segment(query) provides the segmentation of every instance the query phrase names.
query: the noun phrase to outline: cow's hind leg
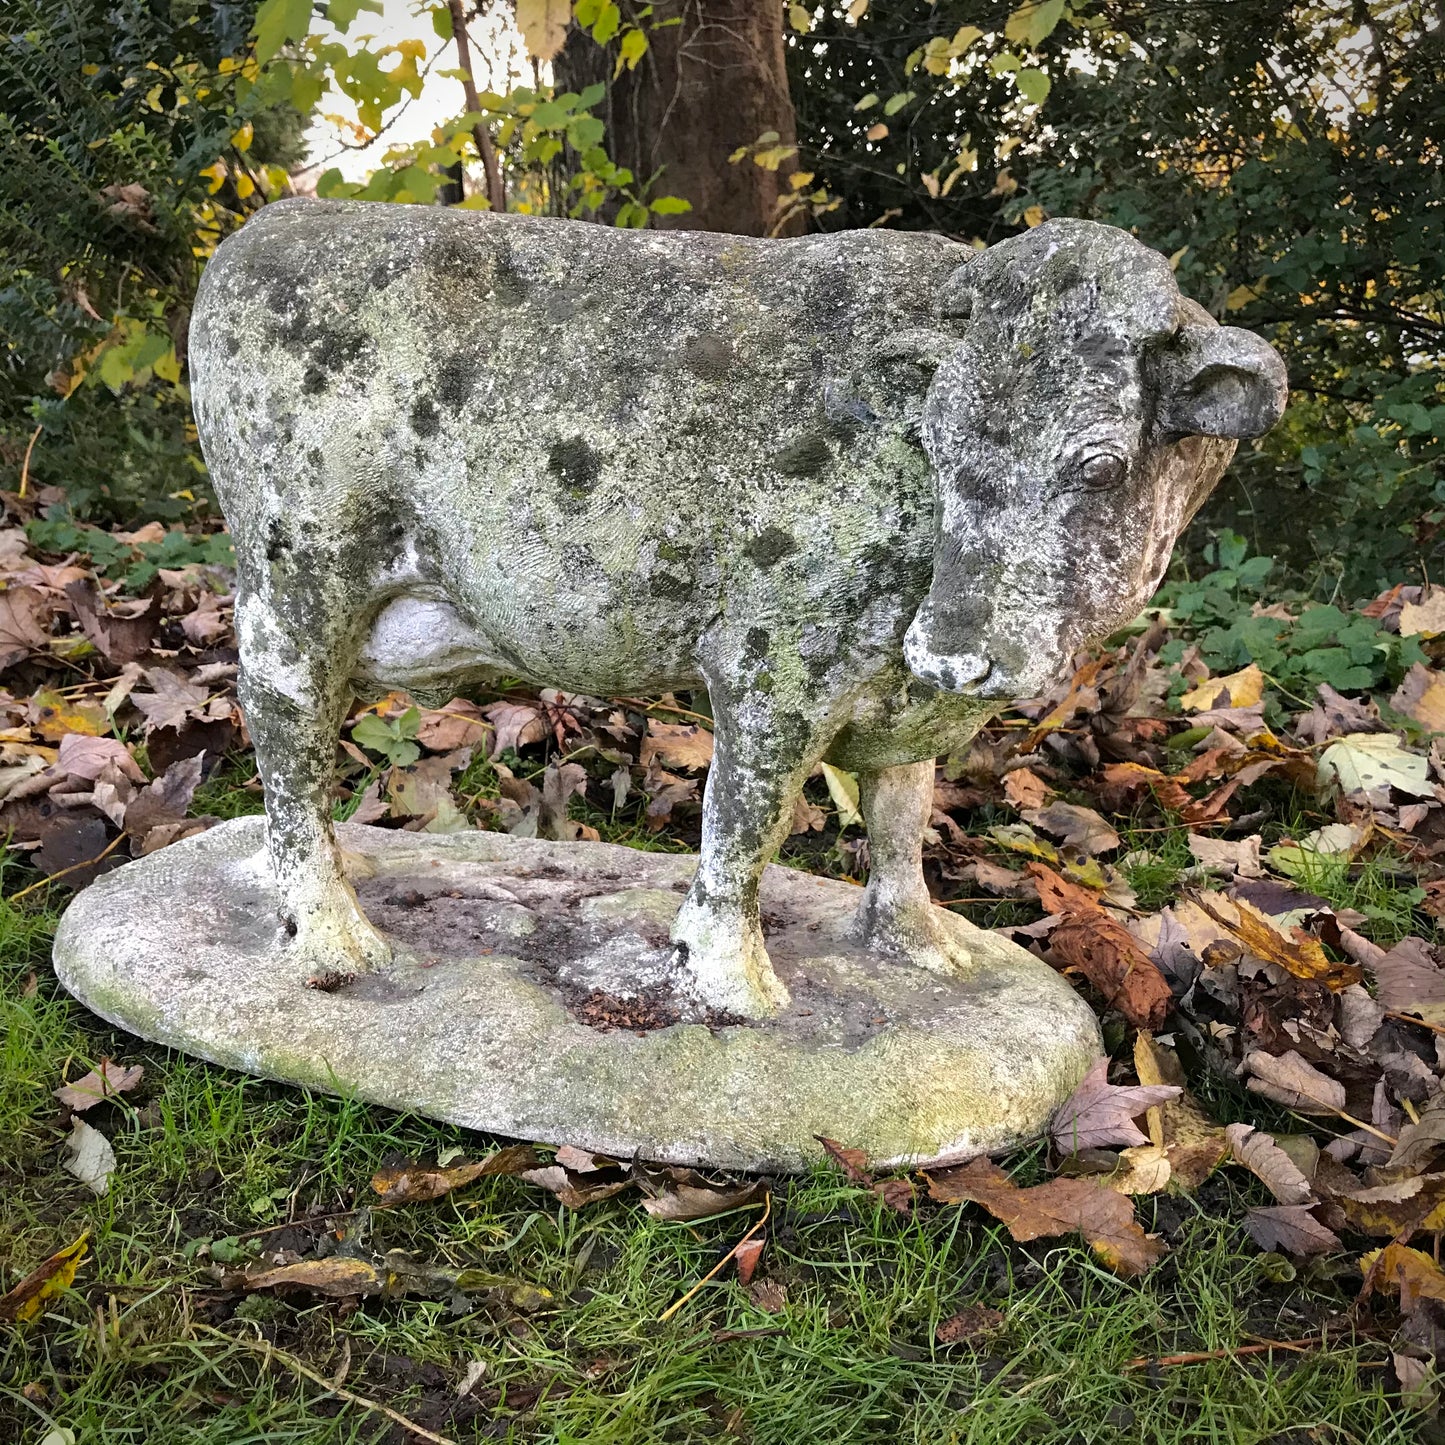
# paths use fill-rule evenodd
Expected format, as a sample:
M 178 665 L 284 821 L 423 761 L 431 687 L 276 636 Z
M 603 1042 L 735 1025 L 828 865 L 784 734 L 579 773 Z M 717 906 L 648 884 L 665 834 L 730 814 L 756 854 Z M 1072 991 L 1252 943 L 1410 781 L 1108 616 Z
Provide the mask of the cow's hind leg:
M 278 892 L 282 923 L 292 938 L 299 975 L 364 972 L 389 960 L 390 947 L 364 916 L 342 868 L 331 816 L 338 734 L 350 696 L 350 674 L 355 655 L 357 611 L 334 606 L 315 609 L 307 627 L 290 624 L 268 598 L 243 591 L 238 602 L 237 622 L 242 664 L 239 690 L 265 791 L 267 848 Z
M 757 690 L 749 678 L 708 676 L 715 726 L 715 753 L 706 788 L 702 844 L 697 872 L 674 925 L 675 958 L 694 996 L 708 1005 L 747 1017 L 770 1017 L 789 1002 L 787 990 L 771 968 L 761 929 L 758 894 L 763 869 L 787 834 L 794 797 L 834 731 L 827 707 L 818 701 Z
M 935 764 L 933 760 L 859 773 L 860 806 L 869 834 L 870 877 L 854 918 L 853 933 L 866 946 L 908 962 L 940 972 L 955 972 L 967 965 L 968 955 L 930 898 L 923 875 L 922 860 L 923 832 L 931 816 Z

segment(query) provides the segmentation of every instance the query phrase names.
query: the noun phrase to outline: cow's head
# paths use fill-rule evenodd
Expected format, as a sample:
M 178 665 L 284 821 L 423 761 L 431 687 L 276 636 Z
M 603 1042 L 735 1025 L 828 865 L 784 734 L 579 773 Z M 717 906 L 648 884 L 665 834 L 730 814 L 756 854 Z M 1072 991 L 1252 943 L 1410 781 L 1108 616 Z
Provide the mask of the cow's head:
M 1008 699 L 1033 695 L 1057 678 L 1079 645 L 1105 635 L 1135 616 L 1159 584 L 1176 539 L 1223 472 L 1239 438 L 1260 436 L 1277 422 L 1286 401 L 1285 369 L 1275 350 L 1250 332 L 1219 326 L 1198 305 L 1181 297 L 1167 261 L 1121 230 L 1085 221 L 1051 221 L 991 248 L 953 273 L 940 304 L 942 315 L 966 319 L 964 339 L 939 366 L 926 397 L 922 435 L 938 486 L 932 587 L 905 635 L 904 654 L 911 672 L 940 689 Z

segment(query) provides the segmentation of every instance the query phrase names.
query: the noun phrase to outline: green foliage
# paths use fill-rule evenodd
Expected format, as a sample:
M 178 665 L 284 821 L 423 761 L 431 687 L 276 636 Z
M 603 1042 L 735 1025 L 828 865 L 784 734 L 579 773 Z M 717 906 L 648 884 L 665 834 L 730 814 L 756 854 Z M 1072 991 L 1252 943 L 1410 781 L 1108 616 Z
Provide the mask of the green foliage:
M 228 532 L 189 533 L 177 527 L 167 531 L 158 542 L 130 542 L 111 532 L 77 522 L 70 514 L 52 508 L 51 512 L 26 524 L 27 542 L 38 552 L 73 554 L 87 561 L 97 573 L 122 582 L 127 590 L 135 593 L 144 592 L 162 568 L 176 570 L 192 565 L 235 566 L 234 550 Z
M 411 707 L 395 719 L 384 719 L 370 712 L 358 720 L 352 730 L 352 738 L 360 746 L 385 758 L 392 766 L 405 767 L 417 761 L 421 750 L 415 741 L 420 725 L 420 713 L 416 707 Z
M 1204 548 L 1205 557 L 1217 565 L 1199 579 L 1165 584 L 1156 600 L 1166 608 L 1173 623 L 1191 637 L 1212 673 L 1229 673 L 1254 662 L 1283 690 L 1309 700 L 1322 682 L 1342 692 L 1360 692 L 1397 684 L 1413 663 L 1429 663 L 1417 637 L 1403 637 L 1380 628 L 1372 619 L 1326 604 L 1311 603 L 1306 596 L 1270 585 L 1277 566 L 1272 557 L 1250 556 L 1246 539 L 1227 530 Z M 1175 653 L 1182 651 L 1182 643 L 1169 644 Z
M 92 0 L 15 0 L 0 41 L 0 484 L 15 488 L 32 435 L 28 484 L 63 483 L 77 510 L 118 518 L 183 515 L 205 477 L 195 450 L 183 373 L 184 327 L 203 258 L 239 217 L 223 203 L 239 199 L 256 164 L 295 159 L 301 120 L 295 113 L 239 108 L 233 91 L 255 2 L 211 4 Z M 232 187 L 224 198 L 211 171 L 218 156 L 229 156 Z
M 803 158 L 844 204 L 821 224 L 922 226 L 989 243 L 1049 215 L 1089 216 L 1130 229 L 1174 260 L 1181 286 L 1225 321 L 1261 330 L 1286 353 L 1295 400 L 1284 424 L 1261 445 L 1244 448 L 1205 520 L 1245 521 L 1299 581 L 1358 597 L 1425 565 L 1445 526 L 1445 407 L 1440 380 L 1445 353 L 1445 207 L 1435 142 L 1445 122 L 1445 39 L 1438 7 L 1417 1 L 1186 0 L 1164 7 L 1135 0 L 1034 4 L 899 0 L 854 18 L 835 4 L 789 52 Z M 869 97 L 899 110 L 882 132 Z

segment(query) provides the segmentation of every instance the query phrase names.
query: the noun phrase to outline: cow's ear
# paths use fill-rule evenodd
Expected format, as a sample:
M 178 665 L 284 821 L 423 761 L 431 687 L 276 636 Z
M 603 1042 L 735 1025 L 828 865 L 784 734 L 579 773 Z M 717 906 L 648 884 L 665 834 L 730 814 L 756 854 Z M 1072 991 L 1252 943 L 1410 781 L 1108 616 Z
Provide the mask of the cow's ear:
M 1157 357 L 1155 423 L 1158 432 L 1177 436 L 1192 435 L 1238 439 L 1257 437 L 1269 431 L 1282 415 L 1288 394 L 1285 365 L 1274 348 L 1250 331 L 1211 324 L 1183 324 Z

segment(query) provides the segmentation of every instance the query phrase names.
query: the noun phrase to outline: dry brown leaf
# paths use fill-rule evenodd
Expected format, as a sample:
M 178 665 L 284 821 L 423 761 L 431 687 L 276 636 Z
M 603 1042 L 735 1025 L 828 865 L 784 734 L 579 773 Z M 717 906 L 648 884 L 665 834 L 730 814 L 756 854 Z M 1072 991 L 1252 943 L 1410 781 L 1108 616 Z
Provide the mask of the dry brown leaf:
M 766 1242 L 762 1235 L 740 1241 L 733 1252 L 739 1284 L 746 1288 L 751 1282 Z
M 671 1221 L 690 1221 L 706 1218 L 759 1202 L 767 1195 L 766 1181 L 755 1180 L 743 1184 L 728 1186 L 714 1186 L 703 1181 L 672 1183 L 661 1192 L 642 1200 L 643 1209 L 653 1218 Z
M 845 1147 L 838 1141 L 820 1135 L 815 1136 L 829 1157 L 840 1166 L 851 1182 L 865 1187 L 872 1186 L 873 1178 L 868 1169 L 868 1160 L 865 1150 Z
M 23 660 L 34 650 L 47 647 L 49 640 L 49 623 L 54 610 L 54 602 L 39 590 L 28 586 L 12 586 L 0 591 L 0 672 Z
M 1373 1250 L 1360 1257 L 1361 1273 L 1371 1280 L 1373 1288 L 1400 1295 L 1402 1313 L 1410 1314 L 1420 1298 L 1427 1298 L 1445 1301 L 1445 1275 L 1429 1254 L 1394 1241 L 1380 1249 Z
M 143 1066 L 137 1065 L 128 1067 L 118 1066 L 104 1058 L 100 1065 L 80 1079 L 62 1086 L 54 1091 L 54 1096 L 74 1113 L 86 1111 L 103 1100 L 115 1097 L 134 1088 L 140 1083 L 144 1073 Z
M 1306 1257 L 1336 1252 L 1343 1249 L 1343 1243 L 1336 1234 L 1318 1221 L 1311 1212 L 1312 1205 L 1296 1204 L 1250 1208 L 1246 1213 L 1244 1227 L 1255 1244 L 1264 1251 L 1277 1251 L 1300 1257 Z
M 1120 1154 L 1120 1167 L 1104 1180 L 1111 1190 L 1127 1196 L 1149 1195 L 1161 1192 L 1169 1186 L 1173 1171 L 1167 1152 L 1161 1145 L 1150 1142 L 1143 1145 L 1124 1149 Z
M 524 1171 L 519 1177 L 552 1192 L 564 1206 L 576 1210 L 610 1197 L 637 1183 L 630 1175 L 620 1178 L 597 1179 L 572 1173 L 564 1167 L 555 1165 Z
M 939 1323 L 935 1332 L 935 1338 L 939 1344 L 948 1345 L 970 1340 L 996 1331 L 1004 1322 L 1005 1317 L 1001 1311 L 987 1306 L 973 1305 L 957 1312 Z
M 1387 1184 L 1341 1193 L 1336 1198 L 1351 1226 L 1363 1233 L 1392 1238 L 1409 1235 L 1418 1231 L 1437 1232 L 1445 1230 L 1445 1172 L 1413 1177 Z
M 1045 808 L 1026 810 L 1022 815 L 1029 824 L 1061 839 L 1064 846 L 1072 846 L 1087 854 L 1098 855 L 1116 851 L 1120 845 L 1120 835 L 1095 809 L 1057 801 Z
M 1376 998 L 1383 1009 L 1415 1015 L 1429 1022 L 1445 1026 L 1445 971 L 1437 966 L 1433 949 L 1420 938 L 1408 938 L 1390 949 L 1371 966 L 1377 985 Z
M 0 1322 L 22 1323 L 35 1318 L 47 1301 L 55 1297 L 70 1285 L 88 1249 L 89 1230 L 78 1239 L 46 1259 L 0 1298 Z
M 1026 766 L 1010 770 L 1003 778 L 1003 790 L 1006 800 L 1018 810 L 1043 808 L 1052 791 L 1046 781 Z
M 1406 602 L 1401 607 L 1399 617 L 1399 631 L 1401 636 L 1420 635 L 1432 637 L 1445 633 L 1445 587 L 1435 586 L 1417 603 Z
M 1199 1187 L 1229 1154 L 1229 1144 L 1223 1129 L 1211 1121 L 1185 1087 L 1184 1071 L 1176 1055 L 1142 1030 L 1136 1036 L 1134 1051 L 1135 1068 L 1142 1085 L 1174 1085 L 1179 1095 L 1148 1111 L 1147 1120 L 1152 1143 L 1162 1144 L 1171 1169 L 1170 1186 L 1189 1192 Z
M 1445 1092 L 1437 1089 L 1419 1112 L 1419 1119 L 1406 1125 L 1400 1130 L 1397 1143 L 1388 1160 L 1390 1169 L 1403 1169 L 1422 1173 L 1445 1146 Z
M 1276 1056 L 1257 1049 L 1245 1055 L 1244 1068 L 1251 1077 L 1246 1080 L 1248 1089 L 1290 1109 L 1309 1114 L 1337 1114 L 1345 1108 L 1346 1096 L 1344 1085 L 1322 1073 L 1293 1050 Z
M 1422 663 L 1415 663 L 1406 674 L 1400 686 L 1390 700 L 1391 707 L 1416 721 L 1431 732 L 1445 732 L 1445 673 L 1428 668 Z
M 249 1291 L 278 1288 L 298 1288 L 325 1295 L 342 1298 L 379 1293 L 385 1286 L 385 1275 L 373 1264 L 357 1258 L 334 1255 L 327 1258 L 296 1261 L 278 1266 L 223 1272 L 221 1282 L 225 1288 Z
M 754 1281 L 748 1291 L 751 1302 L 758 1308 L 769 1313 L 781 1313 L 786 1307 L 788 1295 L 786 1286 L 780 1282 L 766 1279 Z
M 531 1145 L 517 1144 L 493 1153 L 483 1160 L 442 1166 L 410 1161 L 401 1165 L 383 1167 L 374 1174 L 370 1184 L 384 1205 L 395 1205 L 429 1201 L 443 1196 L 480 1178 L 501 1174 L 519 1174 L 538 1165 L 538 1157 Z
M 1260 853 L 1262 838 L 1259 834 L 1236 840 L 1215 838 L 1200 834 L 1189 834 L 1188 845 L 1193 856 L 1208 870 L 1222 873 L 1229 877 L 1238 876 L 1245 879 L 1258 879 L 1264 876 Z
M 1101 994 L 1109 1007 L 1118 1009 L 1133 1026 L 1159 1030 L 1173 1007 L 1173 996 L 1167 979 L 1126 928 L 1101 908 L 1086 890 L 1069 882 L 1043 864 L 1032 860 L 1026 867 L 1038 884 L 1041 903 L 1047 913 L 1061 913 L 1063 918 L 1049 936 L 1050 958 L 1057 966 L 1078 968 Z
M 546 738 L 550 729 L 539 705 L 503 700 L 483 706 L 480 710 L 495 729 L 489 757 L 493 759 L 509 749 L 520 752 L 523 747 Z
M 1262 1181 L 1281 1205 L 1301 1205 L 1314 1202 L 1314 1194 L 1309 1181 L 1294 1162 L 1276 1142 L 1273 1136 L 1244 1123 L 1234 1123 L 1225 1128 L 1224 1133 L 1236 1160 Z
M 180 728 L 189 718 L 203 716 L 210 698 L 207 689 L 186 680 L 175 673 L 163 668 L 147 668 L 144 675 L 153 692 L 131 692 L 130 701 L 145 717 L 144 732 L 148 734 L 158 728 L 167 727 Z
M 1019 1242 L 1079 1232 L 1108 1267 L 1124 1276 L 1140 1275 L 1168 1252 L 1164 1243 L 1146 1233 L 1136 1221 L 1131 1201 L 1092 1178 L 1056 1178 L 1036 1187 L 1020 1188 L 997 1166 L 987 1159 L 976 1159 L 968 1165 L 929 1176 L 929 1196 L 943 1203 L 976 1202 L 1005 1224 L 1013 1238 Z
M 666 767 L 694 771 L 710 767 L 714 751 L 714 738 L 711 732 L 697 724 L 671 724 L 649 718 L 647 726 L 647 734 L 640 743 L 639 763 L 646 768 L 655 757 Z
M 1109 1059 L 1101 1055 L 1094 1063 L 1069 1099 L 1056 1111 L 1050 1122 L 1049 1131 L 1056 1148 L 1063 1153 L 1076 1153 L 1083 1149 L 1119 1145 L 1136 1146 L 1148 1144 L 1150 1140 L 1132 1121 L 1151 1108 L 1178 1097 L 1180 1089 L 1173 1085 L 1135 1086 L 1112 1086 L 1107 1079 Z
M 464 747 L 478 747 L 484 744 L 492 731 L 491 726 L 486 722 L 478 705 L 463 698 L 453 698 L 440 709 L 422 711 L 416 734 L 416 741 L 433 753 L 450 753 Z
M 1250 952 L 1264 961 L 1276 964 L 1298 978 L 1318 981 L 1336 991 L 1360 982 L 1363 976 L 1362 970 L 1354 964 L 1335 963 L 1328 959 L 1319 940 L 1298 927 L 1293 927 L 1288 938 L 1276 928 L 1267 917 L 1241 898 L 1234 899 L 1237 917 L 1233 923 L 1215 910 L 1202 898 L 1195 898 L 1197 902 L 1224 927 Z

